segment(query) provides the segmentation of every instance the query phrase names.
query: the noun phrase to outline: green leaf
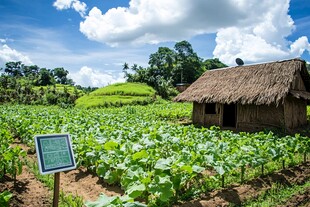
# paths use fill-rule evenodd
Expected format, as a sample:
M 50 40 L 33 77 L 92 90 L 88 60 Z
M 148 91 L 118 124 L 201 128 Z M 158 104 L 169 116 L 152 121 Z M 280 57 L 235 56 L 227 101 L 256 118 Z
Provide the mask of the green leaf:
M 158 160 L 155 165 L 154 168 L 160 170 L 170 170 L 171 164 L 173 162 L 169 159 L 164 159 L 162 158 Z
M 147 154 L 146 150 L 141 150 L 141 151 L 136 153 L 132 155 L 133 160 L 142 159 L 143 158 L 147 158 L 148 156 L 148 152 Z
M 85 204 L 87 207 L 105 207 L 110 204 L 110 203 L 112 200 L 112 198 L 105 195 L 106 194 L 101 194 L 97 200 L 93 202 L 89 201 L 86 201 Z
M 219 165 L 221 166 L 214 166 L 215 169 L 218 174 L 221 175 L 225 174 L 225 170 L 224 170 L 223 166 Z
M 9 206 L 9 201 L 13 195 L 9 191 L 5 191 L 1 193 L 0 194 L 0 206 L 7 207 Z
M 170 179 L 170 176 L 161 176 L 157 175 L 154 179 L 154 182 L 149 185 L 149 192 L 155 195 L 155 196 L 157 195 L 162 202 L 166 202 L 174 195 L 173 186 L 173 185 Z
M 180 169 L 187 172 L 187 173 L 191 174 L 193 172 L 193 168 L 191 166 L 187 165 L 183 165 Z
M 193 168 L 193 172 L 198 173 L 200 173 L 204 171 L 205 169 L 205 168 L 195 165 L 193 165 L 192 170 Z
M 113 141 L 109 141 L 104 144 L 104 149 L 108 151 L 110 150 L 114 150 L 115 148 L 119 146 L 117 142 Z
M 126 203 L 122 206 L 127 207 L 146 207 L 148 206 L 142 203 L 136 202 L 129 203 L 131 202 L 127 203 Z
M 127 190 L 126 189 L 126 194 L 132 198 L 136 198 L 140 196 L 146 189 L 145 185 L 143 184 L 134 184 L 130 186 L 129 186 Z

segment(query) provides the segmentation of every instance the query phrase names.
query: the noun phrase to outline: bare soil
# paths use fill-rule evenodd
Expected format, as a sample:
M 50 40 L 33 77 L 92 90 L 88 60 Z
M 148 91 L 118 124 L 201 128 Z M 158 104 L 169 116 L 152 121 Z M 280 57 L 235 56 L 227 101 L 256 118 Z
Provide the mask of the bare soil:
M 52 202 L 51 197 L 52 199 L 52 193 L 40 182 L 36 179 L 34 175 L 30 172 L 26 166 L 24 165 L 22 174 L 17 176 L 16 181 L 15 187 L 14 184 L 14 180 L 9 177 L 5 176 L 0 183 L 0 192 L 7 190 L 11 192 L 13 196 L 10 200 L 10 206 L 15 207 L 50 207 Z
M 124 193 L 119 186 L 110 186 L 101 180 L 97 176 L 92 173 L 88 172 L 85 168 L 80 168 L 78 169 L 63 173 L 60 174 L 60 187 L 65 193 L 69 193 L 83 197 L 83 200 L 88 201 L 94 201 L 98 199 L 100 193 L 103 193 L 108 196 L 123 195 Z

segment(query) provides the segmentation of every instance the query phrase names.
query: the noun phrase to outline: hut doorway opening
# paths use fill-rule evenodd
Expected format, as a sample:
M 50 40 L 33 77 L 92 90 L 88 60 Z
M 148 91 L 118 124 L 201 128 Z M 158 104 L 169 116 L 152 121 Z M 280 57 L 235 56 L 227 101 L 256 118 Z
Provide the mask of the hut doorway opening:
M 224 104 L 223 117 L 223 127 L 234 127 L 235 129 L 236 125 L 236 104 Z

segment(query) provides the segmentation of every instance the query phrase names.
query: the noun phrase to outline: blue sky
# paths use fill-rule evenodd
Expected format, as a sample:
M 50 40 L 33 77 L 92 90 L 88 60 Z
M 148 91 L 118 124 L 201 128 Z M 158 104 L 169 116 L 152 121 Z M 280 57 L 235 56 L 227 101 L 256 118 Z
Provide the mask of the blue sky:
M 36 0 L 29 1 L 17 0 L 1 0 L 0 7 L 0 67 L 4 66 L 5 62 L 19 60 L 28 65 L 33 64 L 48 68 L 63 67 L 68 70 L 76 83 L 85 86 L 103 86 L 111 83 L 123 81 L 122 66 L 125 62 L 131 64 L 136 63 L 143 66 L 147 66 L 149 55 L 157 51 L 158 47 L 163 46 L 173 48 L 176 41 L 189 40 L 197 54 L 204 59 L 216 57 L 226 64 L 233 65 L 236 57 L 241 57 L 247 64 L 300 57 L 310 62 L 310 5 L 308 0 L 185 0 Z

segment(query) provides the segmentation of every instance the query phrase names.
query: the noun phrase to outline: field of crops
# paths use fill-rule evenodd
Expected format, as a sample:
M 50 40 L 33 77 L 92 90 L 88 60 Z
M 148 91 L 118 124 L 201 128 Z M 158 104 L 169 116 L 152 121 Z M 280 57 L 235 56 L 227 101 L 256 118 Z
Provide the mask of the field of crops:
M 191 199 L 203 192 L 215 189 L 236 182 L 241 183 L 247 180 L 286 166 L 304 161 L 310 150 L 310 143 L 309 138 L 300 135 L 279 137 L 270 132 L 250 133 L 234 133 L 230 131 L 223 131 L 216 127 L 209 129 L 196 127 L 192 125 L 182 125 L 175 121 L 184 118 L 190 118 L 191 110 L 191 104 L 171 103 L 170 102 L 145 106 L 126 106 L 119 108 L 93 109 L 61 109 L 57 107 L 17 106 L 0 105 L 0 124 L 29 146 L 34 146 L 34 135 L 39 134 L 62 133 L 70 133 L 77 162 L 94 172 L 106 182 L 112 185 L 119 185 L 130 198 L 145 202 L 148 206 L 171 205 L 177 201 Z

